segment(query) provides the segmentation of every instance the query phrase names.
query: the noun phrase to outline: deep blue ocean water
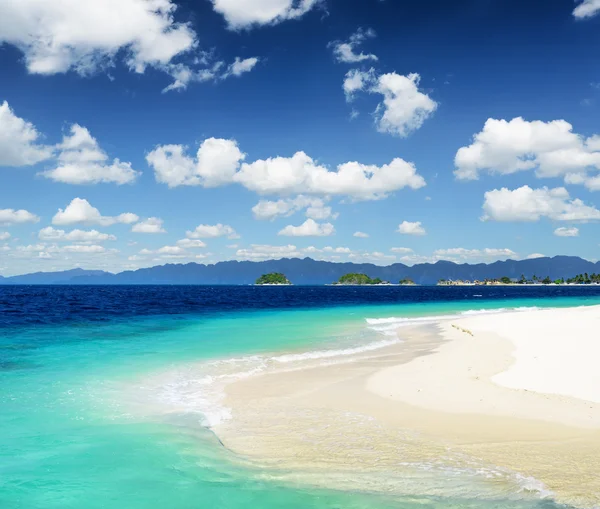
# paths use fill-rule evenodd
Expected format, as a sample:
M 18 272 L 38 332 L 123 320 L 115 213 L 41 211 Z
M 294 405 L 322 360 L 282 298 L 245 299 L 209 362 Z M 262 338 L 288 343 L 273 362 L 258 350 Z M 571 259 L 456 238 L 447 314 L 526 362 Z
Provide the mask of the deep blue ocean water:
M 261 359 L 278 352 L 300 352 L 368 346 L 389 337 L 389 330 L 368 327 L 367 319 L 395 318 L 399 321 L 421 317 L 505 308 L 574 306 L 600 304 L 600 287 L 250 287 L 158 286 L 153 287 L 3 286 L 0 290 L 0 508 L 177 508 L 333 508 L 364 509 L 433 507 L 448 508 L 557 508 L 551 500 L 538 500 L 534 494 L 507 496 L 489 500 L 473 491 L 467 495 L 441 496 L 336 492 L 272 480 L 223 448 L 205 424 L 210 409 L 202 393 L 186 378 L 190 364 L 250 355 Z M 162 387 L 153 387 L 147 401 L 131 401 L 144 391 L 130 392 L 124 389 L 163 372 L 174 373 Z M 173 403 L 186 410 L 170 420 L 153 415 L 156 402 Z

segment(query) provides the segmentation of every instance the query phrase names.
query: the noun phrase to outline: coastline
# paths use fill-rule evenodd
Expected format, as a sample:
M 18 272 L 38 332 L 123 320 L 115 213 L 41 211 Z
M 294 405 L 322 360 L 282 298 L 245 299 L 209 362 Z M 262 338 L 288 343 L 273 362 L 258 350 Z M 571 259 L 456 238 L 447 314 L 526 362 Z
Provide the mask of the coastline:
M 520 489 L 538 496 L 551 494 L 558 501 L 588 508 L 600 503 L 600 480 L 597 475 L 600 455 L 600 393 L 600 378 L 591 369 L 596 347 L 592 340 L 600 320 L 600 306 L 592 307 L 510 312 L 453 319 L 430 325 L 398 329 L 403 341 L 371 352 L 361 352 L 341 363 L 311 364 L 262 373 L 227 385 L 224 404 L 231 409 L 233 418 L 214 427 L 214 431 L 227 448 L 269 469 L 286 469 L 291 477 L 342 487 L 351 479 L 354 488 L 409 493 L 411 489 L 434 493 L 448 491 L 449 486 L 439 487 L 440 481 L 456 482 L 456 477 L 446 475 L 444 469 L 452 469 L 476 483 L 481 492 L 498 490 L 510 494 Z M 532 333 L 538 338 L 533 352 L 525 348 Z M 415 474 L 429 468 L 428 474 L 415 483 Z M 563 338 L 575 333 L 576 344 Z M 545 352 L 536 359 L 535 347 Z M 430 471 L 442 473 L 430 480 Z M 369 479 L 362 487 L 360 479 Z M 556 362 L 563 371 L 556 372 Z

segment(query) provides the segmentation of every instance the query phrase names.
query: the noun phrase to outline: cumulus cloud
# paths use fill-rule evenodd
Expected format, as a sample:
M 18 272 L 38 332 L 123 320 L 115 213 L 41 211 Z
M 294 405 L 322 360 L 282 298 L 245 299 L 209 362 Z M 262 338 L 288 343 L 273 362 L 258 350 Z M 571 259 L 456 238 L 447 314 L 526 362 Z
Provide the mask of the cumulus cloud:
M 420 74 L 414 73 L 404 76 L 393 73 L 389 73 L 380 76 L 376 85 L 372 88 L 372 92 L 377 92 L 384 96 L 383 102 L 377 107 L 376 114 L 378 130 L 384 133 L 405 137 L 422 126 L 425 120 L 436 111 L 438 104 L 427 95 L 419 90 Z
M 140 218 L 136 215 L 131 213 L 123 213 L 117 216 L 102 216 L 99 210 L 91 205 L 87 200 L 75 197 L 65 209 L 59 209 L 52 219 L 52 224 L 57 225 L 68 225 L 81 223 L 88 224 L 98 224 L 104 226 L 109 226 L 117 223 L 130 224 L 137 222 Z
M 232 182 L 241 162 L 246 157 L 239 149 L 236 141 L 223 139 L 209 138 L 202 143 L 194 160 L 185 154 L 186 148 L 181 145 L 169 145 L 159 146 L 146 156 L 147 163 L 154 169 L 156 180 L 171 187 L 184 186 L 195 186 L 214 187 Z
M 185 236 L 189 239 L 214 238 L 225 237 L 233 239 L 241 238 L 231 226 L 219 223 L 215 225 L 206 225 L 202 224 L 198 226 L 192 231 L 187 231 Z
M 549 122 L 535 121 L 527 121 L 519 117 L 510 121 L 491 119 L 487 120 L 482 131 L 476 134 L 471 145 L 460 148 L 455 157 L 455 177 L 461 180 L 475 180 L 484 172 L 504 175 L 533 169 L 537 177 L 543 178 L 554 177 L 564 177 L 566 183 L 586 185 L 590 190 L 600 189 L 600 179 L 587 176 L 590 170 L 600 171 L 600 136 L 586 138 L 573 132 L 573 126 L 562 119 Z
M 0 41 L 16 46 L 24 55 L 27 68 L 30 73 L 43 74 L 63 73 L 72 70 L 84 76 L 113 64 L 116 57 L 123 54 L 129 69 L 141 74 L 149 65 L 159 68 L 169 64 L 175 57 L 197 47 L 196 35 L 189 24 L 174 22 L 176 6 L 171 0 L 104 0 L 100 2 L 83 2 L 79 0 L 56 0 L 50 1 L 20 0 L 16 2 L 1 2 L 0 8 Z
M 293 194 L 297 193 L 331 195 L 346 195 L 358 200 L 371 200 L 384 198 L 391 192 L 407 187 L 417 189 L 425 186 L 425 180 L 418 174 L 414 165 L 399 158 L 394 159 L 391 163 L 379 167 L 375 165 L 367 165 L 357 162 L 349 162 L 339 165 L 336 171 L 331 171 L 324 166 L 319 165 L 304 152 L 298 152 L 290 158 L 279 157 L 256 161 L 250 164 L 244 163 L 234 179 L 248 189 L 261 194 Z
M 338 62 L 347 63 L 355 63 L 362 62 L 366 60 L 378 61 L 377 56 L 373 54 L 357 53 L 358 47 L 368 39 L 376 37 L 375 31 L 371 29 L 364 30 L 360 28 L 353 34 L 352 34 L 347 42 L 335 41 L 328 45 L 333 48 L 334 57 Z
M 236 251 L 236 257 L 240 259 L 249 260 L 262 260 L 288 258 L 298 258 L 303 256 L 296 246 L 292 245 L 281 246 L 265 245 L 259 245 L 253 244 L 248 248 L 241 248 Z
M 318 223 L 312 219 L 309 218 L 302 224 L 298 226 L 289 225 L 279 231 L 278 235 L 285 236 L 305 237 L 312 236 L 317 236 L 319 237 L 332 235 L 336 231 L 332 223 Z
M 38 239 L 46 241 L 59 241 L 83 243 L 87 242 L 91 243 L 95 242 L 112 241 L 116 240 L 116 236 L 109 234 L 100 232 L 96 230 L 90 230 L 88 231 L 76 229 L 67 233 L 65 230 L 57 229 L 49 226 L 40 230 L 38 234 Z
M 587 205 L 580 199 L 572 199 L 565 187 L 550 189 L 546 187 L 534 189 L 528 186 L 523 186 L 513 190 L 505 188 L 492 190 L 485 193 L 483 206 L 484 214 L 482 220 L 526 222 L 534 222 L 539 220 L 543 217 L 559 221 L 586 222 L 600 219 L 600 211 L 593 206 Z
M 253 27 L 252 26 L 276 24 L 289 19 L 293 19 L 301 17 L 318 4 L 322 0 L 211 0 L 215 11 L 223 15 L 229 28 L 234 30 Z
M 403 221 L 398 227 L 397 232 L 402 234 L 409 235 L 421 236 L 426 235 L 426 231 L 423 226 L 421 222 L 415 222 Z
M 397 158 L 382 166 L 368 165 L 357 162 L 348 162 L 340 165 L 333 171 L 315 161 L 304 152 L 298 152 L 291 157 L 277 157 L 240 164 L 245 157 L 233 140 L 211 138 L 202 143 L 195 160 L 185 155 L 185 147 L 178 145 L 159 146 L 147 156 L 147 161 L 154 170 L 157 180 L 172 187 L 184 185 L 198 185 L 206 187 L 237 183 L 258 194 L 278 194 L 282 195 L 301 194 L 330 196 L 335 195 L 349 196 L 357 200 L 372 200 L 384 198 L 390 193 L 407 187 L 418 189 L 426 185 L 413 164 Z
M 579 229 L 575 227 L 560 227 L 554 230 L 554 234 L 555 236 L 564 237 L 578 237 L 579 235 Z
M 39 222 L 40 218 L 36 215 L 26 210 L 20 209 L 21 210 L 9 209 L 0 209 L 0 225 L 6 226 L 9 225 L 27 223 L 34 223 Z
M 576 17 L 574 18 L 583 19 L 592 17 L 596 15 L 600 12 L 600 0 L 584 0 L 574 9 L 573 14 Z
M 405 254 L 403 255 L 409 254 L 413 252 L 413 249 L 404 247 L 393 247 L 395 248 L 391 248 L 390 251 L 399 254 Z
M 132 183 L 140 173 L 132 169 L 131 163 L 125 162 L 115 159 L 110 163 L 108 155 L 101 149 L 96 139 L 92 137 L 88 129 L 75 123 L 70 130 L 70 134 L 63 137 L 63 142 L 56 147 L 60 150 L 58 157 L 58 167 L 41 173 L 44 176 L 58 182 L 73 184 L 86 184 L 109 183 L 123 184 Z
M 378 131 L 396 136 L 405 137 L 421 127 L 425 121 L 437 110 L 438 103 L 425 93 L 419 90 L 420 74 L 414 73 L 404 76 L 393 72 L 377 76 L 374 70 L 362 71 L 354 69 L 348 72 L 345 77 L 343 87 L 347 100 L 352 102 L 357 92 L 362 91 L 383 96 L 383 100 L 377 107 L 374 114 Z
M 546 255 L 539 253 L 532 253 L 525 258 L 528 259 L 537 259 L 546 257 Z
M 0 107 L 0 166 L 17 167 L 32 165 L 48 159 L 53 156 L 53 148 L 45 145 L 39 144 L 40 135 L 33 124 L 15 115 L 8 102 L 4 101 Z
M 164 220 L 156 217 L 151 217 L 132 225 L 131 231 L 135 233 L 146 233 L 151 234 L 166 233 L 166 231 L 163 227 Z
M 8 240 L 11 236 L 12 235 L 8 232 L 0 232 L 0 241 L 4 241 Z
M 354 233 L 353 236 L 357 238 L 369 238 L 369 234 L 368 234 L 364 232 L 358 231 Z

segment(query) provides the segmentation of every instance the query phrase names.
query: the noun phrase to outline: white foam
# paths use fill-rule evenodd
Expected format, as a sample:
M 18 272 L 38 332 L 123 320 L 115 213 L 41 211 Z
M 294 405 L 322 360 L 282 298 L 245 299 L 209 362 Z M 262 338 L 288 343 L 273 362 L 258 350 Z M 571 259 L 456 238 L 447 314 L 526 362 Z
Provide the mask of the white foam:
M 289 354 L 272 357 L 272 360 L 276 362 L 283 363 L 297 362 L 307 360 L 327 359 L 333 357 L 348 356 L 358 354 L 375 350 L 396 344 L 401 342 L 399 338 L 394 340 L 384 340 L 370 343 L 361 346 L 343 349 L 331 350 L 319 350 L 296 354 Z

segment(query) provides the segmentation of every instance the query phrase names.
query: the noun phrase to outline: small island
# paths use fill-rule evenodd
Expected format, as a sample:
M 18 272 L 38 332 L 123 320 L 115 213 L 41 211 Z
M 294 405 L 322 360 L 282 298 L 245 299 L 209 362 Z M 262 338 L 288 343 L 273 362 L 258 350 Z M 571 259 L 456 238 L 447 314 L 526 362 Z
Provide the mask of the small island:
M 442 279 L 438 281 L 437 286 L 492 286 L 525 285 L 591 285 L 600 284 L 600 275 L 584 273 L 571 278 L 560 278 L 553 280 L 548 276 L 542 278 L 535 275 L 531 278 L 527 278 L 523 275 L 519 278 L 510 278 L 506 276 L 494 279 L 474 280 L 451 280 Z
M 416 284 L 412 279 L 408 278 L 405 278 L 399 281 L 399 285 L 404 286 L 409 286 L 416 285 Z
M 289 280 L 284 274 L 280 273 L 268 273 L 270 274 L 265 274 L 261 276 L 256 280 L 255 285 L 266 286 L 270 286 L 293 285 Z
M 332 284 L 337 285 L 347 285 L 351 286 L 358 285 L 388 285 L 389 283 L 378 278 L 371 278 L 365 274 L 355 273 L 350 273 L 338 278 L 340 279 L 336 282 Z

